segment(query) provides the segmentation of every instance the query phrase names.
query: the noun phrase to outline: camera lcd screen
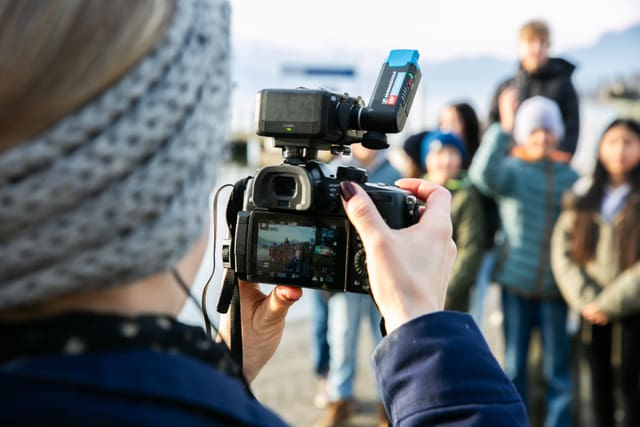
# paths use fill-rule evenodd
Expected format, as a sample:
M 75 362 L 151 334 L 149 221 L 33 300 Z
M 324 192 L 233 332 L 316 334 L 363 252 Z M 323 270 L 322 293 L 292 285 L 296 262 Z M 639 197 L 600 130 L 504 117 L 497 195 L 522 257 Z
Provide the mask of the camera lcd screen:
M 268 136 L 279 136 L 291 138 L 311 137 L 318 138 L 323 137 L 326 131 L 326 104 L 328 100 L 324 92 L 319 90 L 300 89 L 290 90 L 266 89 L 259 92 L 258 113 L 257 118 L 258 134 Z
M 314 122 L 318 120 L 322 105 L 322 98 L 320 94 L 314 91 L 298 90 L 289 90 L 291 91 L 273 92 L 269 92 L 264 96 L 265 102 L 261 112 L 266 120 L 280 122 L 289 122 L 293 123 L 300 122 Z
M 255 216 L 253 235 L 257 236 L 254 248 L 255 269 L 253 279 L 265 283 L 287 284 L 320 288 L 342 290 L 345 282 L 346 234 L 346 222 L 345 218 L 329 217 L 314 218 L 302 216 L 281 214 Z

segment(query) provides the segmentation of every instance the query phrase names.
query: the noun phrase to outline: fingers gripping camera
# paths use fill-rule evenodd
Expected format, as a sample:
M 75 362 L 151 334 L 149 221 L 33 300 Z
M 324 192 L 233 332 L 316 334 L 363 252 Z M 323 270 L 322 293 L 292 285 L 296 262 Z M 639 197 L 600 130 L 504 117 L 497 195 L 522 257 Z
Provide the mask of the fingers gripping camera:
M 332 290 L 369 293 L 369 285 L 364 250 L 357 233 L 346 217 L 339 197 L 339 184 L 341 180 L 348 179 L 363 186 L 391 228 L 402 228 L 417 222 L 419 215 L 415 196 L 392 186 L 366 183 L 366 172 L 362 169 L 339 167 L 336 174 L 325 175 L 327 166 L 318 162 L 308 162 L 304 167 L 287 165 L 263 168 L 254 179 L 250 181 L 246 191 L 243 211 L 238 214 L 234 238 L 233 267 L 242 279 L 265 283 L 284 284 Z
M 264 167 L 252 178 L 246 180 L 242 195 L 242 208 L 235 216 L 234 233 L 226 243 L 222 258 L 226 268 L 234 269 L 240 279 L 265 283 L 282 284 L 339 291 L 369 293 L 369 284 L 364 249 L 357 233 L 344 212 L 340 198 L 340 181 L 348 180 L 362 186 L 372 199 L 381 215 L 391 228 L 403 228 L 418 222 L 419 209 L 415 196 L 394 186 L 367 183 L 366 170 L 350 167 L 333 167 L 315 160 L 317 150 L 349 153 L 348 145 L 355 142 L 377 149 L 387 147 L 385 133 L 402 131 L 420 78 L 417 51 L 391 51 L 380 72 L 370 105 L 366 108 L 362 99 L 320 90 L 297 89 L 293 90 L 267 89 L 259 93 L 257 117 L 258 134 L 275 137 L 275 146 L 282 148 L 284 161 L 281 165 Z

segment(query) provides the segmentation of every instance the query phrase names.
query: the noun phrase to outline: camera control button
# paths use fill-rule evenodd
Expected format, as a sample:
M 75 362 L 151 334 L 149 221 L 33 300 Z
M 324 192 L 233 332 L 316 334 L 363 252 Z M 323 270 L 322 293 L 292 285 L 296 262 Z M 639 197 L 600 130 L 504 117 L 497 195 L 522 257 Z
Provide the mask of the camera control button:
M 360 168 L 354 167 L 350 167 L 340 166 L 337 170 L 337 176 L 339 180 L 346 180 L 351 181 L 362 184 L 367 181 L 367 175 L 366 170 Z

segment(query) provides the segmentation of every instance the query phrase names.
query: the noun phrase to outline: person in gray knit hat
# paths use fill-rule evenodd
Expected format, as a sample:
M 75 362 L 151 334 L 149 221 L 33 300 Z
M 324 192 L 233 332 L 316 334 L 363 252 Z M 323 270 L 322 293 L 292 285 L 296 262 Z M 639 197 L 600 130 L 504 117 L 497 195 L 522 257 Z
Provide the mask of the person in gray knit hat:
M 517 109 L 515 116 L 513 135 L 517 144 L 522 145 L 526 144 L 529 137 L 535 131 L 541 129 L 549 131 L 553 136 L 557 142 L 562 141 L 565 133 L 565 129 L 561 113 L 558 104 L 551 99 L 541 96 L 535 96 L 524 101 Z
M 182 324 L 175 319 L 185 301 L 209 238 L 209 194 L 213 190 L 227 130 L 230 89 L 229 5 L 223 0 L 72 0 L 64 2 L 9 0 L 0 3 L 0 337 L 0 425 L 146 425 L 279 426 L 285 423 L 253 398 L 248 385 L 274 353 L 282 335 L 287 309 L 303 295 L 300 288 L 278 286 L 265 296 L 255 283 L 239 281 L 244 353 L 241 366 L 232 359 L 224 342 L 210 339 L 202 328 Z M 345 211 L 361 237 L 367 253 L 372 290 L 390 336 L 381 342 L 375 356 L 384 402 L 393 422 L 408 420 L 419 426 L 442 420 L 442 405 L 465 426 L 482 419 L 493 425 L 524 425 L 526 417 L 522 403 L 469 316 L 441 312 L 455 249 L 451 239 L 449 192 L 423 180 L 406 180 L 397 184 L 427 203 L 422 219 L 408 230 L 389 230 L 362 188 L 345 181 L 341 186 Z M 451 382 L 434 390 L 425 377 L 449 378 Z M 480 360 L 472 365 L 460 363 L 460 355 L 472 353 Z M 217 337 L 225 341 L 230 332 L 225 326 Z M 399 340 L 411 347 L 392 345 Z

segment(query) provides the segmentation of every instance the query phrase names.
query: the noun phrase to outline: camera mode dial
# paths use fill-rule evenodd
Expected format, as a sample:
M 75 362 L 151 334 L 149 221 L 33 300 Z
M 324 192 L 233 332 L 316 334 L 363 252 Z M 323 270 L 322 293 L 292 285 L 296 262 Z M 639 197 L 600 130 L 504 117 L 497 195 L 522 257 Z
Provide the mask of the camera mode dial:
M 354 261 L 354 270 L 359 277 L 363 278 L 367 277 L 366 258 L 365 249 L 361 248 L 355 253 L 353 263 Z

